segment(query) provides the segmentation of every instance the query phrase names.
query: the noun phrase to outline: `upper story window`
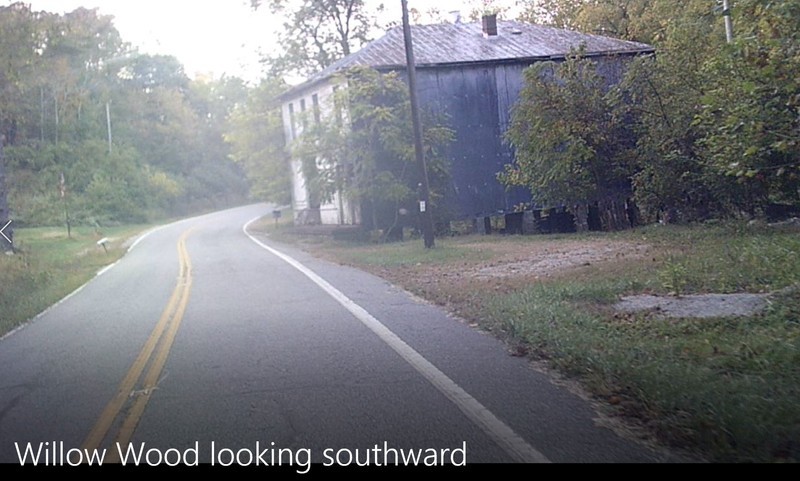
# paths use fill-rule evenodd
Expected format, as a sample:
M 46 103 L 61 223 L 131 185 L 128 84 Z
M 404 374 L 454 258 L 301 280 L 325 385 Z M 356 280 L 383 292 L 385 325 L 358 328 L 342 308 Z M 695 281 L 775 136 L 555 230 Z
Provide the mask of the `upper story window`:
M 341 104 L 342 102 L 340 98 L 339 89 L 339 85 L 333 85 L 333 91 L 334 113 L 336 121 L 336 125 L 341 128 L 343 121 L 343 109 Z
M 321 114 L 318 94 L 312 94 L 312 104 L 313 112 L 315 123 L 315 125 L 319 126 L 321 122 Z
M 294 103 L 289 103 L 288 108 L 289 115 L 290 131 L 290 140 L 294 140 L 297 136 L 296 129 L 296 123 L 294 107 Z

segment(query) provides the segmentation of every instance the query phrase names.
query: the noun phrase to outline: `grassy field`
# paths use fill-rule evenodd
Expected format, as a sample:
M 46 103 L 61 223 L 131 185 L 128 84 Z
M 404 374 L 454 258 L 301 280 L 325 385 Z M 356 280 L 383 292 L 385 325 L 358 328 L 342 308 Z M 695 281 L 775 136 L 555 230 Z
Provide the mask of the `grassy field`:
M 298 243 L 319 256 L 364 268 L 440 305 L 507 340 L 516 354 L 544 360 L 562 373 L 579 380 L 604 406 L 605 410 L 642 427 L 666 445 L 683 448 L 713 461 L 800 461 L 800 289 L 800 232 L 795 228 L 738 225 L 695 226 L 654 226 L 621 233 L 557 236 L 469 236 L 437 239 L 437 249 L 425 250 L 420 240 L 384 245 L 346 243 L 295 238 Z M 774 292 L 765 311 L 751 317 L 663 319 L 650 312 L 623 314 L 612 307 L 621 296 L 636 294 L 676 295 L 738 292 Z M 552 269 L 544 276 L 541 259 L 562 259 L 562 269 Z M 574 266 L 569 258 L 594 252 L 608 254 Z M 285 241 L 293 239 L 285 230 L 264 227 Z M 520 269 L 517 275 L 483 275 L 512 269 Z M 526 259 L 538 259 L 531 269 L 521 269 Z
M 99 229 L 90 227 L 72 228 L 71 239 L 64 228 L 32 228 L 15 230 L 15 243 L 19 251 L 14 256 L 0 255 L 0 337 L 36 315 L 88 281 L 103 267 L 112 263 L 124 254 L 127 248 L 124 243 L 133 236 L 144 230 L 147 226 L 125 226 Z M 109 238 L 106 251 L 96 243 L 102 238 Z

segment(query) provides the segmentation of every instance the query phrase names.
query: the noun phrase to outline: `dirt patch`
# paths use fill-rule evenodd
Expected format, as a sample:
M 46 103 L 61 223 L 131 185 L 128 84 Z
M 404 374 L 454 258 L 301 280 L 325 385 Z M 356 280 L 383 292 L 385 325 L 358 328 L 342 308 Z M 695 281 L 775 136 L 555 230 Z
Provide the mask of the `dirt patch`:
M 543 243 L 525 247 L 488 266 L 478 268 L 470 273 L 474 278 L 501 278 L 521 276 L 539 278 L 547 277 L 563 271 L 624 258 L 631 259 L 637 259 L 646 256 L 650 249 L 648 245 L 617 241 L 607 242 L 587 241 L 581 242 L 570 241 L 561 243 Z
M 647 244 L 603 239 L 558 239 L 533 242 L 520 242 L 518 238 L 495 237 L 489 242 L 482 241 L 457 244 L 457 247 L 482 251 L 484 255 L 458 261 L 443 263 L 420 263 L 409 265 L 387 267 L 364 265 L 359 266 L 397 284 L 409 287 L 415 292 L 437 303 L 458 309 L 469 293 L 475 291 L 511 292 L 522 288 L 532 281 L 544 280 L 592 266 L 606 266 L 610 269 L 630 261 L 650 256 L 653 248 Z
M 692 295 L 677 297 L 666 297 L 647 295 L 631 296 L 622 298 L 615 306 L 618 311 L 625 312 L 653 311 L 658 318 L 704 318 L 752 316 L 767 306 L 769 294 L 758 294 L 738 293 L 736 294 L 716 294 Z
M 459 313 L 472 311 L 474 299 L 467 293 L 479 290 L 501 292 L 512 292 L 532 281 L 543 280 L 570 273 L 589 266 L 612 269 L 617 269 L 629 262 L 659 256 L 651 245 L 645 243 L 603 239 L 560 239 L 523 243 L 511 238 L 498 238 L 488 242 L 472 242 L 458 245 L 463 248 L 489 252 L 489 260 L 434 264 L 420 264 L 409 266 L 369 269 L 397 284 L 414 287 L 416 292 L 441 305 L 447 305 Z M 769 294 L 713 294 L 678 296 L 664 296 L 642 295 L 624 297 L 614 306 L 617 311 L 627 313 L 649 311 L 657 318 L 705 318 L 751 316 L 764 309 L 769 304 Z

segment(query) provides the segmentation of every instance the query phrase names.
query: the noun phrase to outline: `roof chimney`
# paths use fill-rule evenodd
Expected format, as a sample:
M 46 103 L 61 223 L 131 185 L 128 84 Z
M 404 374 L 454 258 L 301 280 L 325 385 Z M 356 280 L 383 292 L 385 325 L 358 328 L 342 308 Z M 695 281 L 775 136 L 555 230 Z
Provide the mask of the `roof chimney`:
M 486 14 L 482 16 L 482 21 L 483 31 L 484 37 L 493 37 L 498 35 L 497 22 L 497 14 Z
M 449 12 L 451 16 L 452 20 L 454 24 L 460 24 L 461 22 L 461 11 L 457 10 L 455 10 Z

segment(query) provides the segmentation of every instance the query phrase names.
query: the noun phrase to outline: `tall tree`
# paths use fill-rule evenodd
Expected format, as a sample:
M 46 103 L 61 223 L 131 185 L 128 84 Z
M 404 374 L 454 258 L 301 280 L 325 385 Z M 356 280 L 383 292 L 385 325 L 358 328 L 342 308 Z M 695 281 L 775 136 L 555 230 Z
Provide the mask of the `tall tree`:
M 265 59 L 273 75 L 299 75 L 305 77 L 325 68 L 337 60 L 348 55 L 370 40 L 370 32 L 377 27 L 375 14 L 383 10 L 383 3 L 367 2 L 363 0 L 251 0 L 251 4 L 254 9 L 260 8 L 265 4 L 273 14 L 280 15 L 284 17 L 284 28 L 279 37 L 282 53 Z
M 224 137 L 231 147 L 230 157 L 243 168 L 250 183 L 252 197 L 281 205 L 288 204 L 291 200 L 291 180 L 288 154 L 286 150 L 280 109 L 273 104 L 273 99 L 287 87 L 279 80 L 264 80 L 261 84 L 250 89 L 246 100 L 236 105 L 232 110 Z
M 5 135 L 7 145 L 16 145 L 19 130 L 25 128 L 36 110 L 27 95 L 30 91 L 31 77 L 39 65 L 39 53 L 44 46 L 44 36 L 38 28 L 37 16 L 24 3 L 15 3 L 9 6 L 0 7 L 0 134 Z
M 16 3 L 5 7 L 0 7 L 0 228 L 4 227 L 11 217 L 8 200 L 5 148 L 6 144 L 16 140 L 18 128 L 26 112 L 25 103 L 20 101 L 24 93 L 26 78 L 36 60 L 36 51 L 37 47 L 33 14 L 27 6 L 21 3 Z M 6 251 L 13 247 L 0 235 L 0 251 Z M 7 236 L 13 240 L 11 227 L 5 230 Z

